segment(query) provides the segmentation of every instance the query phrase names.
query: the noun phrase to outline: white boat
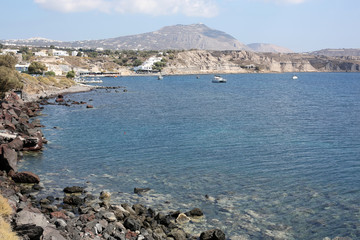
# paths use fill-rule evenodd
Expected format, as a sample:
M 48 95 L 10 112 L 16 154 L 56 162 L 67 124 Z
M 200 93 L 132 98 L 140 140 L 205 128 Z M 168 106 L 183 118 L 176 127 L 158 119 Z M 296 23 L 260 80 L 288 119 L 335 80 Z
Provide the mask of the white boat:
M 294 80 L 298 79 L 298 76 L 294 75 L 293 75 L 292 79 Z
M 226 83 L 227 80 L 224 78 L 220 76 L 216 75 L 215 75 L 212 81 L 214 83 Z
M 159 76 L 158 74 L 158 80 L 162 80 L 163 78 L 164 77 L 160 74 Z

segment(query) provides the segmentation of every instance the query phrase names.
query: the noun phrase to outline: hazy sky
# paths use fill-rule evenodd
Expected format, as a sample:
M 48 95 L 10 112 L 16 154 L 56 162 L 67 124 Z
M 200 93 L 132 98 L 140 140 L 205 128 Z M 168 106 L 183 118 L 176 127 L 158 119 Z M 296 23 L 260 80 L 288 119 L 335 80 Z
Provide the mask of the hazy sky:
M 111 38 L 154 31 L 166 26 L 180 24 L 205 23 L 208 27 L 226 32 L 245 44 L 261 42 L 262 43 L 270 43 L 289 48 L 294 51 L 301 52 L 330 48 L 360 48 L 360 0 L 0 0 L 1 6 L 0 23 L 0 39 L 13 39 L 39 37 L 67 41 Z

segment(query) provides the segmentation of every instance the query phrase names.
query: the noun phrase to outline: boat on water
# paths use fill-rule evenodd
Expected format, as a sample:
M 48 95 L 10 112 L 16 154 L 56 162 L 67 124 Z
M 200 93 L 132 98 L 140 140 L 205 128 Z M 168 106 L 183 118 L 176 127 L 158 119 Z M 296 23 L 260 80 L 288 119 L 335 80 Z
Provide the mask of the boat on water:
M 224 78 L 218 75 L 215 75 L 212 81 L 214 83 L 226 83 L 227 80 Z
M 158 74 L 158 80 L 162 80 L 163 78 L 164 77 L 160 74 L 159 76 Z
M 293 75 L 292 79 L 294 80 L 298 79 L 298 76 L 294 75 Z

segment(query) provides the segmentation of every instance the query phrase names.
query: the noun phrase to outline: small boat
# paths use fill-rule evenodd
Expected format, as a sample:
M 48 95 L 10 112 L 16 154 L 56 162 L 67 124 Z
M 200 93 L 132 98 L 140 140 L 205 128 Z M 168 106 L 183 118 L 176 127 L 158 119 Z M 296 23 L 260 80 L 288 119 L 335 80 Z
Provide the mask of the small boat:
M 226 83 L 227 80 L 220 76 L 216 75 L 215 75 L 212 81 L 214 83 Z
M 158 77 L 158 80 L 162 80 L 163 78 L 164 77 L 160 74 Z
M 298 76 L 294 75 L 293 75 L 292 79 L 294 80 L 298 79 Z

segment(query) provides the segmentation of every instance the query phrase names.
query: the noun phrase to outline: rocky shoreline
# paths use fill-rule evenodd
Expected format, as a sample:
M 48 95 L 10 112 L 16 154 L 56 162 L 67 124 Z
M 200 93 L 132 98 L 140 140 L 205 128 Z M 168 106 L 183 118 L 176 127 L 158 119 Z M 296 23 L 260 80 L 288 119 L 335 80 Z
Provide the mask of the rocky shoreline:
M 123 240 L 128 239 L 140 240 L 147 239 L 151 240 L 170 239 L 180 240 L 185 239 L 225 239 L 225 235 L 220 229 L 213 229 L 202 232 L 199 236 L 193 236 L 182 229 L 181 224 L 203 217 L 203 213 L 200 209 L 196 208 L 184 213 L 176 211 L 165 214 L 156 211 L 149 207 L 138 204 L 130 205 L 125 203 L 116 205 L 110 203 L 111 193 L 103 191 L 99 196 L 95 196 L 80 186 L 71 186 L 63 189 L 62 198 L 57 198 L 50 196 L 40 199 L 36 199 L 36 193 L 44 187 L 40 179 L 36 174 L 29 172 L 17 172 L 17 164 L 24 151 L 41 151 L 43 145 L 47 142 L 41 130 L 42 125 L 38 120 L 34 119 L 42 109 L 41 104 L 47 104 L 47 97 L 53 97 L 58 95 L 56 102 L 63 105 L 62 97 L 58 92 L 54 92 L 40 98 L 38 102 L 33 101 L 40 96 L 35 96 L 32 102 L 23 102 L 15 93 L 11 93 L 7 98 L 1 101 L 0 118 L 0 194 L 7 199 L 13 211 L 9 221 L 20 239 L 42 239 L 46 240 L 81 239 L 107 239 L 112 240 L 119 239 Z M 144 194 L 148 189 L 134 188 L 134 194 Z M 81 89 L 74 90 L 69 91 L 62 91 L 61 93 L 77 92 Z M 86 106 L 91 109 L 91 104 Z

